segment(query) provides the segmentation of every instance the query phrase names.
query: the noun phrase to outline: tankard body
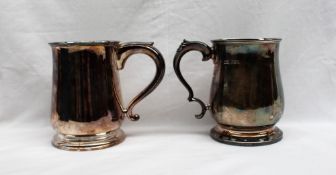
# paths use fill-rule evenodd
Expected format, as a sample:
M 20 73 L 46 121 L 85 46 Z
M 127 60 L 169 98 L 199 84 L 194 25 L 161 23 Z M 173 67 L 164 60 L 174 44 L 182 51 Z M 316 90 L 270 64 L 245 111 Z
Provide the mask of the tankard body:
M 52 96 L 51 122 L 53 127 L 57 132 L 52 142 L 57 148 L 68 150 L 92 150 L 105 148 L 121 142 L 125 137 L 124 132 L 120 129 L 123 118 L 128 117 L 132 120 L 137 120 L 140 116 L 131 112 L 134 105 L 155 89 L 162 79 L 165 67 L 163 59 L 159 51 L 154 48 L 151 43 L 124 43 L 109 41 L 102 41 L 100 42 L 67 42 L 51 43 L 53 56 L 53 73 Z M 126 61 L 129 56 L 138 53 L 144 53 L 153 59 L 156 64 L 157 70 L 155 77 L 149 85 L 136 97 L 131 101 L 127 108 L 123 107 L 118 71 L 122 69 Z
M 213 45 L 212 48 L 201 42 L 194 42 L 184 41 L 178 50 L 174 62 L 174 68 L 180 80 L 186 87 L 190 93 L 189 97 L 189 101 L 195 101 L 201 104 L 202 108 L 202 113 L 195 116 L 201 118 L 205 113 L 207 109 L 211 110 L 212 115 L 218 124 L 211 131 L 211 136 L 216 140 L 225 143 L 245 146 L 270 144 L 281 140 L 282 136 L 281 130 L 275 126 L 282 114 L 284 109 L 284 100 L 279 67 L 279 45 L 280 39 L 265 38 L 263 39 L 238 39 L 212 40 Z M 203 60 L 213 60 L 214 64 L 214 69 L 210 95 L 210 104 L 206 105 L 199 99 L 195 98 L 191 88 L 182 77 L 179 66 L 180 59 L 185 53 L 192 50 L 197 50 L 203 53 Z

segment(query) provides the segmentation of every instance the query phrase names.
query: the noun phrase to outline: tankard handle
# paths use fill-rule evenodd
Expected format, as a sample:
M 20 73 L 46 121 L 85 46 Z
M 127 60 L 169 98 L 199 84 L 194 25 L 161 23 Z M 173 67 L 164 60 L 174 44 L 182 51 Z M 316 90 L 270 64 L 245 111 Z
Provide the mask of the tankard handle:
M 159 51 L 154 47 L 152 42 L 148 43 L 142 42 L 131 42 L 127 43 L 122 43 L 117 52 L 118 56 L 118 59 L 117 64 L 118 70 L 122 70 L 128 58 L 132 55 L 140 53 L 144 54 L 150 57 L 154 62 L 156 66 L 156 71 L 155 75 L 153 79 L 147 87 L 141 91 L 138 95 L 131 100 L 127 108 L 124 108 L 120 103 L 120 105 L 123 110 L 124 117 L 125 116 L 127 116 L 130 120 L 135 121 L 139 120 L 140 116 L 137 114 L 133 114 L 132 110 L 133 110 L 134 106 L 152 92 L 159 84 L 163 78 L 165 70 L 165 65 L 163 57 Z
M 189 92 L 188 101 L 191 102 L 196 102 L 200 104 L 202 108 L 202 110 L 200 114 L 196 114 L 195 116 L 197 119 L 201 119 L 204 115 L 209 108 L 210 110 L 210 105 L 205 105 L 205 103 L 199 99 L 195 97 L 192 89 L 190 86 L 183 77 L 181 73 L 180 66 L 180 62 L 182 58 L 187 52 L 192 51 L 197 51 L 201 52 L 203 57 L 201 61 L 206 61 L 212 58 L 212 50 L 207 44 L 200 42 L 183 40 L 183 41 L 177 50 L 176 54 L 175 54 L 173 66 L 176 74 L 178 78 L 188 91 Z

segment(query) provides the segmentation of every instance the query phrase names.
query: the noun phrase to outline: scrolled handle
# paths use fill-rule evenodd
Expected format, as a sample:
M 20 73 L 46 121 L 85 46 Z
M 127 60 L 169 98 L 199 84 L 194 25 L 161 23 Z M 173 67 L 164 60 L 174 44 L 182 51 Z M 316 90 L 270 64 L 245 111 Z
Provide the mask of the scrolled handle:
M 195 50 L 201 52 L 203 57 L 201 61 L 206 61 L 212 58 L 212 50 L 207 44 L 200 42 L 183 40 L 183 41 L 177 50 L 177 51 L 174 58 L 174 62 L 173 64 L 174 70 L 178 78 L 188 91 L 189 92 L 188 101 L 191 102 L 196 102 L 200 104 L 202 109 L 201 113 L 194 116 L 198 119 L 200 119 L 203 117 L 207 110 L 208 110 L 212 107 L 209 105 L 205 105 L 205 103 L 201 100 L 195 97 L 193 91 L 191 87 L 186 81 L 182 75 L 180 68 L 180 62 L 182 58 L 187 52 Z
M 153 48 L 153 43 L 137 42 L 128 42 L 130 43 L 125 43 L 120 46 L 118 50 L 118 59 L 117 64 L 118 70 L 122 70 L 128 58 L 132 55 L 140 53 L 147 55 L 153 60 L 156 66 L 156 71 L 155 75 L 153 79 L 147 87 L 140 92 L 136 97 L 134 97 L 128 105 L 128 107 L 123 109 L 123 111 L 124 115 L 128 117 L 130 120 L 135 121 L 139 120 L 140 116 L 141 115 L 135 114 L 134 115 L 132 111 L 134 107 L 134 106 L 148 95 L 159 85 L 163 78 L 165 70 L 165 65 L 163 57 L 159 51 L 154 47 Z

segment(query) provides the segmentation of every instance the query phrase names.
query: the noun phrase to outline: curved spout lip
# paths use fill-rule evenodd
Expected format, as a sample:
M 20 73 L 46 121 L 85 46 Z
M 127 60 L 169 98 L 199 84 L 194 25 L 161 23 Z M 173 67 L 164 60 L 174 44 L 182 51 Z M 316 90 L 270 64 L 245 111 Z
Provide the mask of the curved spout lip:
M 121 42 L 117 41 L 102 40 L 100 41 L 67 41 L 55 42 L 47 43 L 52 47 L 59 47 L 76 46 L 103 46 L 119 44 Z
M 210 40 L 214 43 L 278 43 L 283 39 L 279 38 L 228 38 L 226 39 L 220 39 Z

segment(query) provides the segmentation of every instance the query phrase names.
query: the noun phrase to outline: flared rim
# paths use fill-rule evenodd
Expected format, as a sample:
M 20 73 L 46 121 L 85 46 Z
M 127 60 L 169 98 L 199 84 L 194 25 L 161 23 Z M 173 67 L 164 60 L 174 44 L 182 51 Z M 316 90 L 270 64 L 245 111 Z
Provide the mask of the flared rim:
M 279 38 L 226 38 L 228 39 L 224 38 L 226 39 L 220 39 L 210 40 L 214 43 L 278 43 L 283 39 Z
M 68 41 L 56 42 L 52 42 L 48 43 L 49 45 L 53 47 L 62 46 L 98 46 L 102 45 L 100 46 L 112 45 L 120 43 L 119 41 L 112 41 L 106 40 L 103 40 L 99 41 Z

